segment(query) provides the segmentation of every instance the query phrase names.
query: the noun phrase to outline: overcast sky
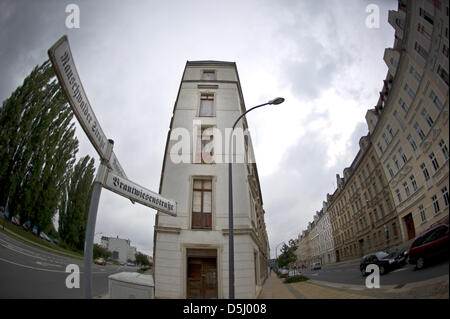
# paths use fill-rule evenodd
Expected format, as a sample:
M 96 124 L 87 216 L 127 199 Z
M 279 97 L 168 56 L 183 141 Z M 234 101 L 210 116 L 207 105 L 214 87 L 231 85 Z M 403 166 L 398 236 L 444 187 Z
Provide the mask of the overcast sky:
M 48 58 L 47 51 L 62 35 L 67 34 L 79 74 L 92 107 L 107 137 L 115 141 L 114 150 L 129 179 L 151 190 L 158 191 L 165 144 L 173 107 L 186 60 L 219 60 L 236 62 L 247 108 L 263 103 L 272 98 L 282 96 L 287 100 L 281 105 L 258 110 L 247 116 L 255 152 L 263 197 L 267 229 L 273 257 L 277 244 L 298 236 L 312 219 L 316 211 L 321 209 L 327 193 L 335 192 L 336 175 L 351 163 L 358 151 L 359 138 L 368 132 L 364 117 L 367 110 L 376 104 L 387 70 L 383 57 L 385 48 L 393 46 L 394 30 L 387 22 L 388 11 L 397 9 L 397 1 L 328 0 L 164 1 L 71 1 L 49 0 L 34 1 L 0 0 L 0 101 L 6 99 L 32 69 Z M 128 200 L 105 189 L 101 193 L 96 229 L 96 242 L 103 235 L 129 239 L 142 252 L 152 254 L 155 210 L 138 204 L 132 205 Z M 76 3 L 80 10 L 80 28 L 66 28 L 66 5 Z M 79 156 L 89 155 L 95 157 L 97 167 L 99 157 L 79 126 L 76 134 L 80 142 Z M 375 3 L 380 13 L 379 28 L 367 28 L 366 20 L 372 13 L 365 9 Z

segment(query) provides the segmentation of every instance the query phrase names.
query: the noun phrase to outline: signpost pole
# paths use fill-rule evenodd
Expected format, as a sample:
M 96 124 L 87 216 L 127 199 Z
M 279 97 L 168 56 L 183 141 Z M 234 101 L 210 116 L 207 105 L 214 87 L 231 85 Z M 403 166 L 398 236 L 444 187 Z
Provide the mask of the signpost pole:
M 94 182 L 93 187 L 88 215 L 88 219 L 86 229 L 85 238 L 84 261 L 84 279 L 83 277 L 85 297 L 87 299 L 92 299 L 92 274 L 93 252 L 93 244 L 95 232 L 95 228 L 98 208 L 101 192 L 105 178 L 108 172 L 105 160 L 101 160 L 101 164 L 100 165 Z M 109 150 L 112 151 L 113 141 L 109 139 Z

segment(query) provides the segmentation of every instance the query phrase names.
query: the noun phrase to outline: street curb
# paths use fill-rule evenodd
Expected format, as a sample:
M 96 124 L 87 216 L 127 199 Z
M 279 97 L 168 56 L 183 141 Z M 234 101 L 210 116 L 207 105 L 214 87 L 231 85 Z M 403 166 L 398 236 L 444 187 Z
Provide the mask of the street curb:
M 6 228 L 2 230 L 8 235 L 10 234 L 14 237 L 19 240 L 21 240 L 48 251 L 52 253 L 53 253 L 65 256 L 65 257 L 69 257 L 82 260 L 83 259 L 79 256 L 75 255 L 51 248 L 52 247 L 45 246 L 38 243 L 30 240 Z
M 324 281 L 314 280 L 310 280 L 307 282 L 321 286 L 324 286 L 337 289 L 344 289 L 356 291 L 364 291 L 368 292 L 371 291 L 375 291 L 385 293 L 403 293 L 418 289 L 425 286 L 436 285 L 442 284 L 446 282 L 448 286 L 449 279 L 449 275 L 443 275 L 438 277 L 418 282 L 408 283 L 404 285 L 386 285 L 376 289 L 370 289 L 362 285 L 355 285 L 335 283 L 328 282 Z

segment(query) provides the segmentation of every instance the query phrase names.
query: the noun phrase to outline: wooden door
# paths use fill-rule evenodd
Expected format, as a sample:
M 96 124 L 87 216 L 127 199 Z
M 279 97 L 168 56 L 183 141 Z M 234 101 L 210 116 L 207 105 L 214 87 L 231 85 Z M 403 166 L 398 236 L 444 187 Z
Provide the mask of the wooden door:
M 192 258 L 188 258 L 187 281 L 187 298 L 194 298 L 209 299 L 218 298 L 217 279 L 217 265 L 216 258 L 198 258 L 194 257 Z
M 412 214 L 409 214 L 405 216 L 404 219 L 407 231 L 408 236 L 408 240 L 409 240 L 415 237 L 415 228 L 413 219 Z

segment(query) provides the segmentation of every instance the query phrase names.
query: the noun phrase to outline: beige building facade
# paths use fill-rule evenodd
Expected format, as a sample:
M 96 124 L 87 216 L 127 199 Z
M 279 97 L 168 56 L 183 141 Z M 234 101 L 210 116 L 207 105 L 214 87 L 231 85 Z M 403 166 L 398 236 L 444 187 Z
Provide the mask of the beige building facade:
M 175 104 L 168 134 L 159 190 L 160 194 L 177 202 L 177 217 L 158 212 L 155 220 L 154 243 L 154 274 L 156 298 L 228 298 L 229 288 L 229 259 L 228 180 L 228 131 L 239 116 L 246 111 L 235 63 L 218 61 L 187 61 Z M 269 246 L 264 217 L 263 204 L 257 169 L 253 155 L 250 134 L 241 138 L 243 148 L 236 147 L 233 160 L 234 222 L 234 250 L 235 298 L 257 298 L 268 273 Z M 247 128 L 247 123 L 244 117 L 238 126 L 244 132 Z
M 402 241 L 409 241 L 432 225 L 448 215 L 449 200 L 448 189 L 449 149 L 448 50 L 449 45 L 448 34 L 448 1 L 408 1 L 406 6 L 399 5 L 398 11 L 389 11 L 389 22 L 395 29 L 395 42 L 393 48 L 386 49 L 385 60 L 389 68 L 376 108 L 367 111 L 366 118 L 378 158 L 385 173 L 398 215 Z

